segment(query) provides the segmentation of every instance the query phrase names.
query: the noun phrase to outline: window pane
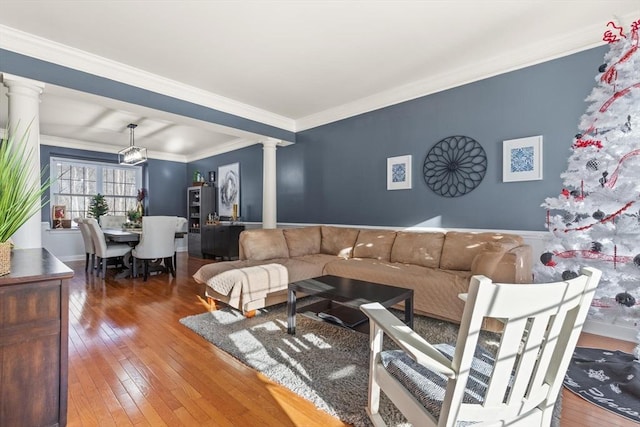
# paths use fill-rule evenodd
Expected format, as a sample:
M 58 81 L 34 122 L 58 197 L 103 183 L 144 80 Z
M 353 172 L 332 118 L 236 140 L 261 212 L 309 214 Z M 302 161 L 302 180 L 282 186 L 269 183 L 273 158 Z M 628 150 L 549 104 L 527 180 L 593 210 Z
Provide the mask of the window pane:
M 57 176 L 57 182 L 50 188 L 52 204 L 66 205 L 69 218 L 86 217 L 91 197 L 99 192 L 105 195 L 110 215 L 126 215 L 127 210 L 135 208 L 136 204 L 137 189 L 142 187 L 140 168 L 121 168 L 112 164 L 105 164 L 94 162 L 67 160 L 52 158 L 50 166 Z
M 61 193 L 69 193 L 70 191 L 70 181 L 68 180 L 60 180 L 58 181 L 59 191 Z
M 78 181 L 78 180 L 82 180 L 84 177 L 84 172 L 85 168 L 83 167 L 74 166 L 71 170 L 71 179 Z
M 71 200 L 69 196 L 60 196 L 60 195 L 56 198 L 55 203 L 55 205 L 63 205 L 68 207 L 71 206 Z
M 73 180 L 71 183 L 71 192 L 74 194 L 84 194 L 84 182 L 81 180 Z
M 114 211 L 116 211 L 123 215 L 126 210 L 126 203 L 124 198 L 119 197 L 115 199 L 114 206 Z
M 61 179 L 70 179 L 70 169 L 71 169 L 70 165 L 58 163 L 57 166 L 58 178 Z

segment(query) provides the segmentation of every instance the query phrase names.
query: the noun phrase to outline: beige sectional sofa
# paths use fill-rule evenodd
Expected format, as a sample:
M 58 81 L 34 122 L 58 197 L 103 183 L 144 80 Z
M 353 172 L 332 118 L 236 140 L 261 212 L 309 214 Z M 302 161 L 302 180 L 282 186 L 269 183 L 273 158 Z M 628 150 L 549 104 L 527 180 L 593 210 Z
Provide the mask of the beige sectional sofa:
M 236 261 L 220 262 L 204 265 L 193 276 L 197 282 L 205 284 L 222 272 L 238 268 L 275 263 L 286 266 L 290 283 L 323 275 L 332 275 L 414 289 L 414 312 L 459 323 L 464 304 L 457 295 L 466 292 L 472 275 L 483 274 L 497 282 L 510 283 L 531 283 L 531 248 L 524 244 L 521 237 L 513 234 L 460 232 L 411 232 L 375 229 L 361 229 L 331 226 L 311 226 L 307 227 L 265 230 L 253 229 L 242 231 L 239 242 L 240 259 Z M 286 290 L 270 294 L 262 303 L 266 306 L 286 300 Z M 207 296 L 223 302 L 229 302 L 229 296 L 220 294 L 207 287 Z

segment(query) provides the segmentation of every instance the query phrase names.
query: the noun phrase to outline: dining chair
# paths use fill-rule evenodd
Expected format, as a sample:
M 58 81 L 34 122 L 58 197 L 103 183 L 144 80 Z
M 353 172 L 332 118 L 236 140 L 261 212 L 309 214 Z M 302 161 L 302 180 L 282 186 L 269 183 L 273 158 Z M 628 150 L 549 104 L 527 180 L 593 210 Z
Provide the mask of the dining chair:
M 91 270 L 89 271 L 94 271 L 95 255 L 95 249 L 92 237 L 90 232 L 87 226 L 84 222 L 84 218 L 79 217 L 72 219 L 78 226 L 79 230 L 80 230 L 84 245 L 86 257 L 85 266 L 85 271 L 88 271 L 90 264 Z
M 123 224 L 127 222 L 127 217 L 118 215 L 105 215 L 100 217 L 100 223 L 101 228 L 106 229 L 121 229 Z
M 188 233 L 188 222 L 187 218 L 183 217 L 177 217 L 176 228 L 176 233 Z M 174 248 L 173 263 L 174 269 L 177 268 L 177 256 L 178 238 L 174 238 Z
M 550 426 L 553 410 L 566 372 L 601 275 L 599 270 L 585 267 L 577 278 L 561 282 L 538 284 L 506 284 L 494 283 L 484 276 L 472 276 L 455 348 L 447 344 L 431 345 L 379 303 L 363 304 L 360 309 L 370 318 L 370 368 L 367 412 L 375 427 L 386 426 L 379 412 L 381 390 L 413 425 L 447 427 L 475 424 L 485 426 Z M 500 319 L 505 325 L 497 348 L 494 352 L 476 345 L 484 317 Z M 383 335 L 390 337 L 400 349 L 382 350 Z
M 97 221 L 93 218 L 88 218 L 83 220 L 89 230 L 94 244 L 97 264 L 99 268 L 96 272 L 97 275 L 100 270 L 100 274 L 103 280 L 106 276 L 107 260 L 114 258 L 118 259 L 123 257 L 131 251 L 131 247 L 125 243 L 113 243 L 107 244 L 104 234 Z
M 175 277 L 175 270 L 173 264 L 173 257 L 175 253 L 175 236 L 177 220 L 177 216 L 144 216 L 142 219 L 142 233 L 139 242 L 132 251 L 133 261 L 133 274 L 137 277 L 137 259 L 143 260 L 144 264 L 144 281 L 146 281 L 149 274 L 149 260 L 162 259 L 172 276 Z

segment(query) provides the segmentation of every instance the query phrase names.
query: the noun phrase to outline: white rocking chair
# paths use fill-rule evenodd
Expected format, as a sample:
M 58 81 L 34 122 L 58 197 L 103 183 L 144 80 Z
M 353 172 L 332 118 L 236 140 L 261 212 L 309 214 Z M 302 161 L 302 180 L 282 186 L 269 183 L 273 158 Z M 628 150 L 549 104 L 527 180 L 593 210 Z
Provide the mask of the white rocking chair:
M 568 281 L 543 284 L 497 284 L 482 275 L 472 277 L 456 346 L 431 345 L 378 303 L 362 305 L 361 309 L 370 319 L 370 337 L 371 343 L 368 412 L 374 426 L 386 426 L 379 412 L 380 390 L 384 393 L 414 426 L 546 426 L 550 425 L 554 406 L 601 274 L 599 270 L 584 267 L 579 277 Z M 477 346 L 482 321 L 484 317 L 497 318 L 505 323 L 498 351 L 493 355 Z M 401 349 L 382 351 L 383 334 L 388 335 Z

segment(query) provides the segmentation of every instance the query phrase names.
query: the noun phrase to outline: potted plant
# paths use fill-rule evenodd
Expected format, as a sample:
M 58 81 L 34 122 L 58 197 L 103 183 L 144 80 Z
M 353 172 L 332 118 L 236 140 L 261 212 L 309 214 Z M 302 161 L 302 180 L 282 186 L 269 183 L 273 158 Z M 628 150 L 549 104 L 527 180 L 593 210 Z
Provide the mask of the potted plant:
M 137 197 L 137 204 L 136 208 L 139 214 L 138 220 L 142 220 L 141 219 L 144 214 L 144 209 L 143 202 L 147 194 L 147 193 L 146 189 L 142 188 L 138 190 Z
M 33 157 L 32 151 L 26 149 L 26 142 L 29 135 L 29 129 L 18 139 L 11 132 L 6 139 L 0 141 L 0 276 L 10 272 L 11 243 L 10 238 L 17 230 L 43 207 L 49 200 L 42 202 L 42 197 L 50 186 L 52 180 L 48 179 L 41 184 L 44 171 L 41 171 L 40 181 L 32 180 L 30 164 Z
M 100 217 L 107 214 L 109 210 L 109 208 L 104 196 L 99 193 L 91 197 L 89 208 L 87 212 L 90 216 L 94 218 L 99 222 Z
M 127 228 L 137 228 L 139 225 L 142 216 L 138 209 L 131 209 L 127 211 L 127 216 L 129 221 L 126 225 Z

